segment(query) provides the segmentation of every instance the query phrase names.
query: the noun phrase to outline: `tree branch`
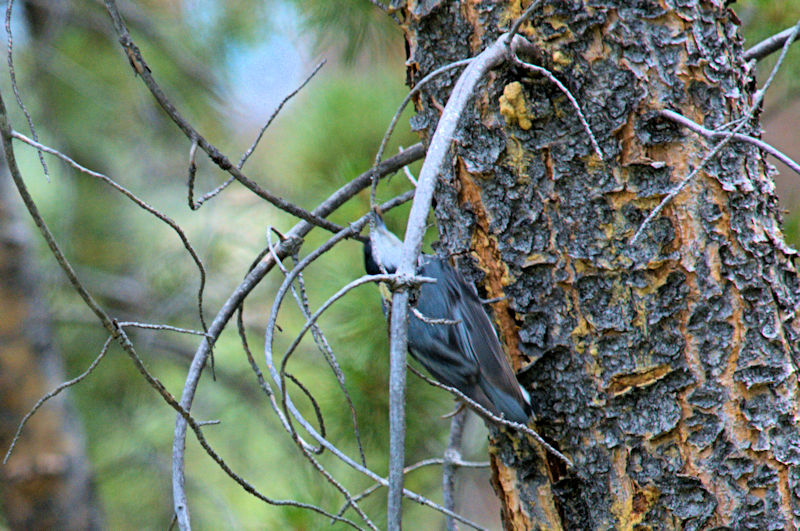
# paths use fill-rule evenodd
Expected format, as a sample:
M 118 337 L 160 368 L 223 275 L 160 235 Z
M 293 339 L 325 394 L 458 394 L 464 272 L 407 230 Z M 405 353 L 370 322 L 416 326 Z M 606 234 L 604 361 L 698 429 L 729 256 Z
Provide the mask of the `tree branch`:
M 796 173 L 800 174 L 800 165 L 789 157 L 769 144 L 761 140 L 751 136 L 739 133 L 733 133 L 732 138 L 739 141 L 749 143 L 770 154 L 785 164 Z M 688 128 L 698 134 L 707 138 L 724 138 L 728 136 L 726 132 L 710 130 L 676 112 L 669 110 L 661 110 L 659 114 Z
M 114 0 L 105 0 L 106 7 L 109 13 L 121 44 L 134 70 L 142 80 L 153 96 L 170 118 L 184 133 L 192 142 L 197 144 L 211 159 L 219 168 L 228 173 L 258 196 L 280 209 L 308 222 L 334 233 L 338 232 L 341 227 L 278 196 L 262 188 L 254 181 L 249 178 L 213 145 L 209 142 L 183 117 L 169 100 L 154 78 L 139 49 L 133 41 L 121 16 Z
M 249 293 L 272 268 L 275 263 L 270 256 L 253 267 L 220 309 L 209 327 L 208 336 L 201 341 L 192 360 L 184 385 L 180 403 L 188 411 L 191 407 L 203 368 L 212 346 L 234 313 Z M 176 419 L 173 440 L 173 489 L 174 505 L 180 529 L 190 529 L 188 502 L 184 488 L 185 444 L 187 422 L 180 414 Z M 363 173 L 336 191 L 313 211 L 315 215 L 323 217 L 330 214 L 360 191 L 369 186 L 373 173 L 372 169 Z M 425 151 L 421 144 L 417 144 L 382 163 L 373 171 L 380 176 L 385 176 L 422 157 Z M 289 255 L 291 245 L 301 239 L 313 229 L 313 224 L 304 220 L 296 224 L 286 235 L 286 240 L 277 245 L 276 254 L 282 258 Z M 390 208 L 397 202 L 392 200 L 381 208 Z M 410 199 L 411 194 L 407 193 L 399 202 Z
M 455 512 L 455 492 L 456 488 L 455 479 L 455 475 L 457 468 L 457 462 L 461 460 L 461 446 L 467 411 L 463 406 L 451 419 L 450 432 L 447 447 L 444 454 L 442 476 L 443 503 L 445 507 Z M 447 531 L 459 531 L 456 522 L 451 518 L 447 516 L 446 521 Z
M 792 37 L 792 42 L 798 39 L 797 33 L 793 35 L 794 27 L 790 27 L 762 41 L 745 51 L 743 55 L 743 60 L 748 61 L 753 59 L 760 60 L 773 53 L 781 49 L 789 38 Z
M 728 144 L 750 119 L 760 106 L 765 94 L 775 77 L 788 51 L 789 46 L 800 33 L 800 20 L 798 20 L 788 38 L 784 41 L 781 53 L 763 87 L 755 92 L 752 103 L 733 130 L 724 133 L 725 137 L 708 152 L 699 163 L 656 207 L 646 218 L 639 227 L 630 241 L 631 246 L 635 245 L 648 224 L 654 220 L 672 199 L 676 197 L 694 177 L 704 168 L 706 163 L 720 151 L 724 146 Z

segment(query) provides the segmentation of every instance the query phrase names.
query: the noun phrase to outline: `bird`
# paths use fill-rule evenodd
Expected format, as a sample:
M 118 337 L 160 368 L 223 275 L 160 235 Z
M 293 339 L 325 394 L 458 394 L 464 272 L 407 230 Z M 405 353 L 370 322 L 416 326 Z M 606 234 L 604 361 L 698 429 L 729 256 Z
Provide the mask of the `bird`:
M 416 312 L 409 311 L 408 326 L 408 352 L 440 383 L 455 388 L 497 417 L 526 425 L 532 414 L 529 394 L 519 383 L 507 360 L 496 332 L 474 287 L 445 258 L 421 253 L 416 270 L 418 276 L 432 278 L 436 282 L 420 284 L 416 298 Z M 403 242 L 387 228 L 378 212 L 373 212 L 375 223 L 364 246 L 365 271 L 371 275 L 395 273 L 400 264 Z M 384 299 L 384 313 L 388 314 L 391 297 L 385 285 L 381 289 Z

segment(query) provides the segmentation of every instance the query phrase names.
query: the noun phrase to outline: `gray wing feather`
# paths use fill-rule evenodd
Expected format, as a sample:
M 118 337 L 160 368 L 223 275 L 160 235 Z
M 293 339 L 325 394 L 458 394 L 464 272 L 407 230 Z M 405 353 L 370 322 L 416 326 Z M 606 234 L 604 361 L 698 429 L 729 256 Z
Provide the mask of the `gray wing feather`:
M 530 415 L 530 408 L 506 359 L 495 331 L 475 291 L 458 272 L 440 258 L 427 258 L 420 267 L 420 275 L 437 279 L 436 284 L 423 284 L 420 289 L 417 308 L 427 318 L 457 320 L 457 324 L 429 324 L 412 315 L 409 320 L 409 351 L 432 375 L 445 384 L 455 387 L 493 413 L 504 414 L 507 419 L 525 423 Z

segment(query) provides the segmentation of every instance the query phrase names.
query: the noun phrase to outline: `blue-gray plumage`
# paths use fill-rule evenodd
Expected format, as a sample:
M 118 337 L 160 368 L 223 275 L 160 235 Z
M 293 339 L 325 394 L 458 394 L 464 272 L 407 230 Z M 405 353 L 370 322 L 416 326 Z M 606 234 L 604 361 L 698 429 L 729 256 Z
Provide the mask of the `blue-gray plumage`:
M 497 416 L 525 424 L 530 419 L 531 409 L 528 394 L 520 385 L 506 359 L 497 335 L 475 290 L 445 259 L 423 254 L 418 261 L 417 275 L 436 279 L 436 283 L 423 283 L 418 290 L 416 309 L 429 320 L 448 320 L 452 324 L 437 324 L 426 322 L 409 312 L 408 331 L 408 349 L 412 356 L 418 361 L 440 382 L 455 388 Z M 387 273 L 394 273 L 400 262 L 402 242 L 386 228 L 380 217 L 376 215 L 376 227 L 370 234 L 370 241 L 365 246 L 365 268 L 368 274 L 382 274 L 381 265 Z

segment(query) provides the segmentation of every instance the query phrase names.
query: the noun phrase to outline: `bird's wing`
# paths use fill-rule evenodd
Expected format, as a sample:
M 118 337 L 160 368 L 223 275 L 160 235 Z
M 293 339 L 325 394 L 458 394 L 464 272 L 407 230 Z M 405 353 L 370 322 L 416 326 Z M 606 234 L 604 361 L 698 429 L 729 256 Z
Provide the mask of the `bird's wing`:
M 463 350 L 473 358 L 480 369 L 480 380 L 479 385 L 496 407 L 510 419 L 525 423 L 530 414 L 529 405 L 504 353 L 498 337 L 478 296 L 471 290 L 461 290 L 463 301 L 456 306 L 461 313 L 455 317 L 462 323 L 457 327 Z M 456 280 L 465 282 L 462 277 Z
M 436 284 L 423 284 L 420 290 L 417 309 L 427 318 L 452 320 L 455 324 L 437 324 L 427 323 L 412 315 L 409 321 L 409 349 L 414 357 L 419 361 L 441 382 L 457 388 L 495 414 L 503 413 L 507 418 L 525 423 L 530 411 L 519 385 L 506 359 L 497 336 L 477 294 L 458 272 L 441 259 L 431 257 L 422 266 L 420 275 L 437 279 Z

